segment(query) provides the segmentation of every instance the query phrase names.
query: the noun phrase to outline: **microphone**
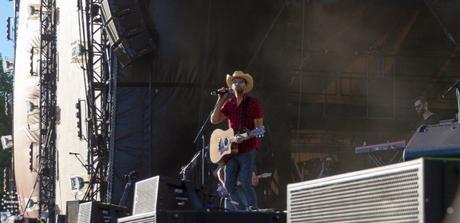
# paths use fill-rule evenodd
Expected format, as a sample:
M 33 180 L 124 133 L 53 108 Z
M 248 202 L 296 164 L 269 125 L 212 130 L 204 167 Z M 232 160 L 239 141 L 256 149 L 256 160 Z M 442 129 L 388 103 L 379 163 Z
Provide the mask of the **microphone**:
M 210 95 L 221 95 L 227 93 L 228 93 L 232 94 L 233 92 L 234 91 L 230 88 L 226 88 L 222 89 L 212 90 L 210 93 Z
M 69 155 L 79 155 L 79 153 L 69 152 Z

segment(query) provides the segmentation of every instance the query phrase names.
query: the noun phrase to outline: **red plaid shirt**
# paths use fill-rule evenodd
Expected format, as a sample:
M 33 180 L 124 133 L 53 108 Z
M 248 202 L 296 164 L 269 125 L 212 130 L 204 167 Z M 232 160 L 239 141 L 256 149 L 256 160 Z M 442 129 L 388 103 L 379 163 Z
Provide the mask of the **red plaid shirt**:
M 245 102 L 249 96 L 245 94 L 242 101 L 238 107 L 236 97 L 232 97 L 232 98 L 225 102 L 220 111 L 228 118 L 228 127 L 233 129 L 236 133 L 240 128 L 243 110 L 243 106 Z M 263 118 L 263 113 L 262 106 L 258 99 L 251 97 L 247 108 L 246 125 L 245 127 L 250 130 L 253 130 L 255 127 L 254 123 L 254 119 Z M 255 137 L 244 141 L 238 145 L 238 152 L 243 153 L 258 149 L 260 146 L 260 142 L 258 138 Z

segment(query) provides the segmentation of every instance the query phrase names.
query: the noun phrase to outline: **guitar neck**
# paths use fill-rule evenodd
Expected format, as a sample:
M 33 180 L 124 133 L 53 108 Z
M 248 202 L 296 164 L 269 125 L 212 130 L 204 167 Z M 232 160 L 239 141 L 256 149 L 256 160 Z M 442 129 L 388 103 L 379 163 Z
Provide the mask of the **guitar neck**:
M 237 134 L 233 137 L 229 139 L 230 141 L 230 143 L 232 143 L 236 142 L 238 138 L 242 139 L 243 141 L 248 139 L 252 137 L 247 133 L 243 133 L 241 134 Z
M 263 134 L 265 131 L 263 127 L 258 127 L 248 132 L 240 134 L 238 134 L 233 138 L 240 137 L 244 140 L 246 140 L 255 137 L 263 137 Z

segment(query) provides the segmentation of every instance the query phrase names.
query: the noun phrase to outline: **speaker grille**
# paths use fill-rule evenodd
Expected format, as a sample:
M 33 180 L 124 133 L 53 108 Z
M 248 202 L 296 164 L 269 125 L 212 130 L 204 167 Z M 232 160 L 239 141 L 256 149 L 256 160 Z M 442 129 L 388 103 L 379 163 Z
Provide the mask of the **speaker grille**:
M 91 216 L 92 206 L 92 202 L 85 202 L 87 203 L 82 203 L 79 205 L 78 218 L 78 222 L 81 223 L 91 223 Z
M 377 168 L 310 181 L 294 184 L 288 186 L 288 222 L 296 223 L 299 222 L 420 222 L 423 210 L 421 206 L 423 199 L 423 189 L 422 172 L 423 162 L 417 160 L 416 162 L 410 162 L 384 167 Z
M 135 190 L 133 209 L 133 215 L 136 215 L 156 211 L 158 192 L 160 177 L 156 176 L 136 183 Z

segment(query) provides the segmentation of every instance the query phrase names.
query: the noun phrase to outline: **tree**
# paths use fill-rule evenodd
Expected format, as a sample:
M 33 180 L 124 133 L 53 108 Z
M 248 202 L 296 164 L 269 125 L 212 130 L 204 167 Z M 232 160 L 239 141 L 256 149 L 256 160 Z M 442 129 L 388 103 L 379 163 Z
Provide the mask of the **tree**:
M 5 72 L 3 68 L 3 59 L 0 53 L 0 136 L 12 134 L 12 114 L 5 114 L 4 110 L 6 103 L 8 103 L 7 99 L 11 98 L 13 87 L 13 74 Z M 6 150 L 0 149 L 0 169 L 3 170 L 11 167 L 11 162 L 12 150 Z M 3 171 L 1 171 L 0 176 L 0 197 L 3 197 L 4 191 L 3 192 L 4 184 L 4 180 Z
M 12 126 L 12 119 L 11 114 L 5 114 L 4 110 L 5 106 L 5 103 L 7 103 L 7 99 L 11 99 L 11 97 L 13 89 L 13 77 L 12 73 L 8 73 L 3 70 L 3 59 L 0 53 L 0 135 L 2 135 L 11 134 Z

